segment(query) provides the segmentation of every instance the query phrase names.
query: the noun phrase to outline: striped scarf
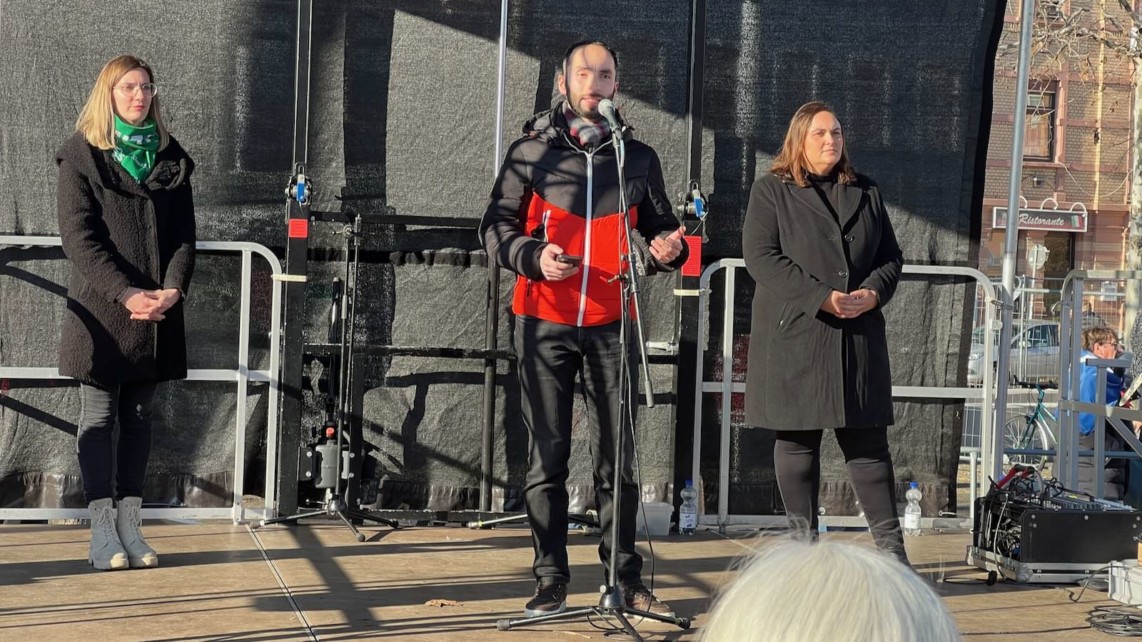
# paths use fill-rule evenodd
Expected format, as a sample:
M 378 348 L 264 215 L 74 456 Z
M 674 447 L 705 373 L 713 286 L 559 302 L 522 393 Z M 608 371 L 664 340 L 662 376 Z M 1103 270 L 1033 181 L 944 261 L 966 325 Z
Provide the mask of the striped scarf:
M 601 123 L 593 122 L 579 116 L 565 102 L 563 107 L 565 116 L 571 136 L 578 140 L 582 147 L 589 150 L 597 146 L 610 136 L 610 127 L 604 119 Z

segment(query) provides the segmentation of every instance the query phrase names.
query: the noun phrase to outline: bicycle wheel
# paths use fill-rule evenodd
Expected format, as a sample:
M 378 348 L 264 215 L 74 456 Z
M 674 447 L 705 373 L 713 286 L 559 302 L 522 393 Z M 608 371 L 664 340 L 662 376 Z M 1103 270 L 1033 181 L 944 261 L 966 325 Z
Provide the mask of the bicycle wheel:
M 1048 448 L 1045 436 L 1039 423 L 1033 415 L 1024 414 L 1010 417 L 1005 424 L 1003 442 L 1005 452 L 1003 459 L 1005 466 L 1017 464 L 1034 466 L 1038 469 L 1042 468 L 1048 459 L 1048 455 L 1014 454 L 1006 454 L 1007 449 L 1027 449 L 1044 450 Z

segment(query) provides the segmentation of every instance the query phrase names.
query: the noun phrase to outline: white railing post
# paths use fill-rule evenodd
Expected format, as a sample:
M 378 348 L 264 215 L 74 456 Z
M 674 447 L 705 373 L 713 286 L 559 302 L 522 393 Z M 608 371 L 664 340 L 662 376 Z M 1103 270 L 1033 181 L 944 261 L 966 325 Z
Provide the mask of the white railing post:
M 237 393 L 235 413 L 234 475 L 231 505 L 225 509 L 207 508 L 179 508 L 143 509 L 143 516 L 148 519 L 213 519 L 228 518 L 239 524 L 245 517 L 245 508 L 243 503 L 248 384 L 252 381 L 267 383 L 270 399 L 267 426 L 266 506 L 257 517 L 273 517 L 273 493 L 277 455 L 277 397 L 279 393 L 278 370 L 280 362 L 281 284 L 276 278 L 272 279 L 269 368 L 265 370 L 251 370 L 249 366 L 249 331 L 251 307 L 252 255 L 257 254 L 267 262 L 273 275 L 280 275 L 282 271 L 279 260 L 267 247 L 255 243 L 236 242 L 198 241 L 197 250 L 211 252 L 238 252 L 242 258 L 241 277 L 241 301 L 239 311 L 239 335 L 236 369 L 188 369 L 187 381 L 214 381 L 235 382 Z M 87 509 L 0 508 L 0 520 L 27 520 L 80 519 L 86 517 Z M 13 378 L 47 380 L 65 380 L 54 367 L 0 367 L 0 378 Z M 41 236 L 0 235 L 0 247 L 61 247 L 60 237 Z

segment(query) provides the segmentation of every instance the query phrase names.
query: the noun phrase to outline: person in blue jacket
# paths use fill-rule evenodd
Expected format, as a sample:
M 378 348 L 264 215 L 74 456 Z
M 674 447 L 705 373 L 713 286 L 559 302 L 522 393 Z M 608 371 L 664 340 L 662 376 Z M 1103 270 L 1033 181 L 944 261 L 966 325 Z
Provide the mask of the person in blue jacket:
M 1095 403 L 1101 370 L 1105 370 L 1106 390 L 1102 403 L 1113 405 L 1118 403 L 1122 394 L 1124 382 L 1122 374 L 1113 369 L 1098 368 L 1087 363 L 1091 359 L 1114 359 L 1120 354 L 1119 341 L 1113 330 L 1102 325 L 1084 330 L 1079 398 L 1081 402 Z M 1102 497 L 1118 501 L 1123 498 L 1126 483 L 1125 460 L 1118 458 L 1106 458 Z M 1096 495 L 1094 457 L 1080 457 L 1078 465 L 1078 490 Z M 1095 443 L 1096 416 L 1090 413 L 1079 413 L 1079 450 L 1093 450 Z M 1108 421 L 1105 426 L 1104 446 L 1106 451 L 1119 451 L 1125 448 L 1125 443 Z

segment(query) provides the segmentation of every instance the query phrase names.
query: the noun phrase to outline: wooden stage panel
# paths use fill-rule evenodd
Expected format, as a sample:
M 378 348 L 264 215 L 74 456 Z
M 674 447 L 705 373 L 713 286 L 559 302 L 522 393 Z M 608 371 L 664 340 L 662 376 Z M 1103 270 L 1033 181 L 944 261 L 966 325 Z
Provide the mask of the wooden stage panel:
M 480 531 L 451 527 L 364 530 L 371 540 L 359 544 L 342 525 L 312 524 L 300 528 L 272 527 L 257 531 L 257 541 L 245 527 L 227 524 L 146 524 L 148 538 L 160 553 L 159 569 L 98 572 L 86 565 L 87 529 L 73 526 L 0 525 L 0 640 L 243 640 L 247 641 L 308 640 L 307 625 L 323 640 L 401 640 L 496 641 L 610 639 L 583 619 L 504 632 L 495 630 L 495 620 L 519 615 L 532 590 L 530 533 L 523 526 Z M 1087 590 L 1078 604 L 1069 599 L 1080 587 L 1004 584 L 986 587 L 984 572 L 964 564 L 964 551 L 971 538 L 967 532 L 931 533 L 908 540 L 909 553 L 918 571 L 933 581 L 969 641 L 1009 640 L 1012 633 L 1034 633 L 1037 640 L 1105 640 L 1106 636 L 1089 628 L 1084 618 L 1093 606 L 1115 604 L 1102 592 Z M 682 615 L 695 618 L 694 630 L 682 632 L 663 624 L 639 626 L 647 640 L 695 640 L 715 589 L 733 576 L 727 570 L 738 556 L 760 542 L 756 532 L 740 531 L 723 536 L 713 532 L 656 539 L 656 593 Z M 572 565 L 569 607 L 594 604 L 603 574 L 597 559 L 598 538 L 572 534 L 569 549 Z M 870 542 L 868 534 L 838 533 L 826 536 Z M 432 600 L 442 600 L 445 606 L 427 605 Z

